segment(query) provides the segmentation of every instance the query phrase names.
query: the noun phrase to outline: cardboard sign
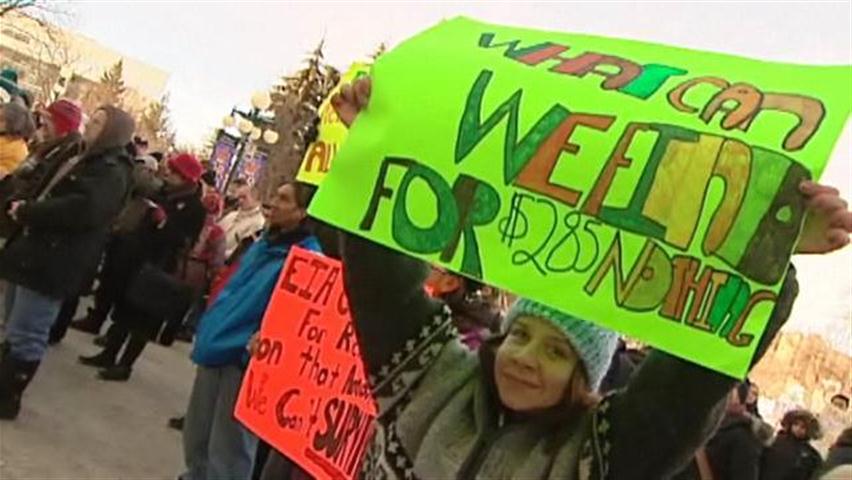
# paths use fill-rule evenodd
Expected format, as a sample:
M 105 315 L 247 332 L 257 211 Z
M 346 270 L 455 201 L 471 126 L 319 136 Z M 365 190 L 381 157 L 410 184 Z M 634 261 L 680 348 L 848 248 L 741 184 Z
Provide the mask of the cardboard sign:
M 797 189 L 802 180 L 820 175 L 850 113 L 852 70 L 849 66 L 810 66 L 776 63 L 633 41 L 496 26 L 461 18 L 439 24 L 382 56 L 374 66 L 372 96 L 368 108 L 359 116 L 310 210 L 311 215 L 351 232 L 640 339 L 663 350 L 734 376 L 743 376 L 773 308 L 804 220 L 805 204 Z
M 352 479 L 358 473 L 363 454 L 372 437 L 376 408 L 365 375 L 343 285 L 343 273 L 339 262 L 312 252 L 294 247 L 291 251 L 265 315 L 260 332 L 259 350 L 249 364 L 238 399 L 235 415 L 245 426 L 318 479 Z
M 331 97 L 339 91 L 341 86 L 352 82 L 359 77 L 368 74 L 371 68 L 370 64 L 356 62 L 352 64 L 347 72 L 343 75 L 338 83 L 322 103 L 319 108 L 320 123 L 317 140 L 309 146 L 297 173 L 297 180 L 316 185 L 320 184 L 331 167 L 332 161 L 348 133 L 348 129 L 345 124 L 341 122 L 330 102 Z

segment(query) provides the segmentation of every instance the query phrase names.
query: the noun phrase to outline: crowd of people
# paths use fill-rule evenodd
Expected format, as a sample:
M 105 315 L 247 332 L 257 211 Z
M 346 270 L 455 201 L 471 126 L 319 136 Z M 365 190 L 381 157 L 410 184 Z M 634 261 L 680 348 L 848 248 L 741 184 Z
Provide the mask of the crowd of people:
M 361 479 L 441 478 L 802 480 L 839 478 L 852 470 L 852 424 L 839 437 L 825 460 L 809 443 L 821 435 L 818 417 L 802 409 L 786 413 L 777 432 L 763 420 L 757 406 L 758 385 L 734 379 L 660 351 L 630 346 L 614 332 L 522 297 L 507 305 L 508 296 L 489 286 L 413 259 L 308 218 L 307 210 L 315 187 L 294 181 L 283 182 L 266 198 L 243 178 L 219 192 L 216 175 L 192 154 L 149 152 L 147 142 L 137 136 L 131 115 L 107 104 L 86 117 L 76 102 L 61 98 L 48 105 L 33 105 L 27 96 L 14 91 L 0 107 L 0 191 L 5 205 L 0 214 L 0 277 L 5 283 L 5 310 L 0 361 L 0 419 L 16 420 L 26 391 L 50 345 L 61 342 L 70 328 L 93 335 L 100 350 L 79 358 L 81 365 L 96 368 L 101 381 L 127 381 L 147 344 L 155 340 L 168 347 L 176 338 L 193 342 L 191 359 L 197 367 L 185 417 L 172 419 L 171 426 L 182 430 L 186 468 L 182 480 L 247 479 L 282 480 L 310 478 L 309 474 L 248 431 L 232 414 L 266 307 L 290 249 L 296 246 L 341 259 L 345 267 L 345 284 L 365 366 L 379 410 L 374 438 L 363 460 Z M 847 245 L 852 216 L 834 188 L 807 182 L 800 187 L 811 211 L 798 250 L 826 254 Z M 757 363 L 789 316 L 798 288 L 794 267 L 790 269 L 752 364 Z M 347 125 L 369 104 L 371 80 L 367 76 L 343 88 L 331 102 Z M 94 302 L 82 318 L 74 318 L 83 298 L 91 296 Z

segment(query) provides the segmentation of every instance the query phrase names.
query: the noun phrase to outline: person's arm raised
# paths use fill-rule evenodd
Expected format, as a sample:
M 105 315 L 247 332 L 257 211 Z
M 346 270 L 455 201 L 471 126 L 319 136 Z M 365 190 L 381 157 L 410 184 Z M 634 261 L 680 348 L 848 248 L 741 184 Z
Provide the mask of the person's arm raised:
M 610 458 L 612 478 L 666 478 L 679 463 L 687 461 L 717 425 L 723 409 L 725 396 L 736 383 L 735 379 L 656 350 L 643 363 L 625 390 L 611 397 L 603 414 L 610 425 L 609 439 L 612 443 Z M 800 189 L 808 204 L 808 213 L 797 253 L 829 253 L 850 243 L 848 237 L 852 229 L 852 215 L 836 189 L 805 181 Z M 761 338 L 752 361 L 752 367 L 759 361 L 789 316 L 798 290 L 795 269 L 791 267 L 784 282 L 768 324 Z
M 344 265 L 346 289 L 366 368 L 372 375 L 389 364 L 392 356 L 404 350 L 407 344 L 427 340 L 420 335 L 424 327 L 431 322 L 441 310 L 441 304 L 428 298 L 423 288 L 428 268 L 423 262 L 349 233 L 340 232 L 340 247 Z M 371 81 L 369 77 L 363 77 L 352 84 L 344 85 L 330 101 L 341 119 L 347 126 L 352 124 L 359 112 L 367 107 L 371 90 Z

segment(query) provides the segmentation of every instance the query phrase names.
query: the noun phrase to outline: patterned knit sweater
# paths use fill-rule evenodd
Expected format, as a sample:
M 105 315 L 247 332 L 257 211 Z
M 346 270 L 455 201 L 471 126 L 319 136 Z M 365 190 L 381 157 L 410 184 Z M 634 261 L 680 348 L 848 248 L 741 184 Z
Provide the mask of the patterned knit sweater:
M 653 352 L 638 370 L 627 387 L 606 397 L 593 410 L 569 418 L 548 416 L 509 420 L 492 388 L 492 368 L 460 342 L 447 308 L 426 297 L 421 287 L 426 270 L 420 262 L 350 235 L 342 239 L 347 291 L 365 363 L 379 408 L 377 431 L 362 466 L 361 478 L 373 480 L 452 479 L 574 479 L 655 480 L 669 478 L 689 461 L 697 448 L 708 438 L 720 420 L 727 392 L 734 386 L 736 380 L 661 352 Z M 789 314 L 798 288 L 792 268 L 754 361 L 758 360 Z

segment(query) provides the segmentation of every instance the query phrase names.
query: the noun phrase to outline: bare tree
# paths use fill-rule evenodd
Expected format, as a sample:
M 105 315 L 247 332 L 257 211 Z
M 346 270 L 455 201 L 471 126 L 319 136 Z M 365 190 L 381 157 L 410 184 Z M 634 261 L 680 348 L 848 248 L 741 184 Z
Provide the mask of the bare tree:
M 73 50 L 65 34 L 54 22 L 60 22 L 66 14 L 49 3 L 38 0 L 0 0 L 0 16 L 4 16 L 2 23 L 2 34 L 12 37 L 24 47 L 20 54 L 28 57 L 26 70 L 22 73 L 27 83 L 34 87 L 33 93 L 37 101 L 46 102 L 52 99 L 53 88 L 59 77 L 61 67 L 75 63 L 79 58 L 79 53 Z
M 166 94 L 158 101 L 151 102 L 145 110 L 138 116 L 137 127 L 137 132 L 142 136 L 148 140 L 151 150 L 164 152 L 169 150 L 175 148 L 175 135 L 170 121 L 169 96 Z
M 37 7 L 44 2 L 41 2 L 37 0 L 0 0 L 0 18 L 11 12 L 16 11 L 23 13 L 27 10 Z
M 339 80 L 340 74 L 335 68 L 325 62 L 323 51 L 323 41 L 308 55 L 304 62 L 306 66 L 292 75 L 284 76 L 274 90 L 272 95 L 275 124 L 273 128 L 279 135 L 279 141 L 268 149 L 269 153 L 266 169 L 261 179 L 261 191 L 268 189 L 286 179 L 294 178 L 305 151 L 307 134 L 316 126 L 319 106 Z
M 103 72 L 97 85 L 88 92 L 83 99 L 84 110 L 89 112 L 93 111 L 102 105 L 112 105 L 118 107 L 123 107 L 123 97 L 127 90 L 123 77 L 123 60 L 120 60 L 114 64 Z

